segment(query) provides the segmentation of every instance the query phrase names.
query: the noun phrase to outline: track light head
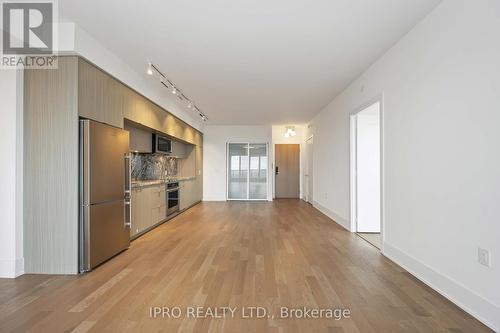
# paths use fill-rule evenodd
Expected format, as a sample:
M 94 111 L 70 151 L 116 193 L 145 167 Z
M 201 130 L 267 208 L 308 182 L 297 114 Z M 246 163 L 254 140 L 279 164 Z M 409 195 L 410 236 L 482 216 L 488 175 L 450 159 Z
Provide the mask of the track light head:
M 147 70 L 146 73 L 151 76 L 152 76 L 156 71 L 160 78 L 160 82 L 165 88 L 170 89 L 172 94 L 177 96 L 180 100 L 187 103 L 187 108 L 196 111 L 204 122 L 208 120 L 207 116 L 202 113 L 194 103 L 190 100 L 179 90 L 175 86 L 161 71 L 150 62 L 148 62 Z

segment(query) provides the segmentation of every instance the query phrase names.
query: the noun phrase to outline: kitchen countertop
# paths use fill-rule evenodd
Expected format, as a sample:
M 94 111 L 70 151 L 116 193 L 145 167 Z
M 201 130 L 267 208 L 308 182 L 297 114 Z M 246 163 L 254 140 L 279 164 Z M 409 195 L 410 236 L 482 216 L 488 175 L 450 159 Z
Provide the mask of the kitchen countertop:
M 165 184 L 170 182 L 191 180 L 197 178 L 193 176 L 194 177 L 178 177 L 169 179 L 155 180 L 140 180 L 132 181 L 132 188 L 138 188 L 157 185 Z

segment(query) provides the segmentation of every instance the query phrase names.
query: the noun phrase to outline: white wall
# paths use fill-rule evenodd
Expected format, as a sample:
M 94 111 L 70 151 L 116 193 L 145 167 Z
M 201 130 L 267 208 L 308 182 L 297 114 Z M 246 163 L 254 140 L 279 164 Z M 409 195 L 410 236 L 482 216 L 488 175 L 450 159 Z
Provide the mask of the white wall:
M 226 143 L 232 142 L 269 143 L 270 146 L 272 142 L 272 131 L 271 126 L 205 126 L 204 131 L 204 143 L 203 147 L 204 151 L 203 168 L 204 166 L 203 187 L 203 201 L 226 201 L 226 179 L 227 175 L 226 168 Z M 268 180 L 268 200 L 272 200 L 272 181 Z M 268 168 L 269 173 L 270 178 L 272 169 L 270 161 Z
M 274 171 L 275 153 L 275 144 L 300 144 L 300 198 L 304 198 L 304 173 L 306 169 L 306 156 L 305 149 L 306 129 L 306 125 L 299 124 L 294 126 L 297 134 L 293 137 L 284 137 L 285 128 L 289 125 L 272 125 L 272 141 L 271 154 L 270 156 Z M 272 176 L 273 182 L 272 186 L 273 190 L 273 199 L 275 196 L 275 174 L 276 173 L 272 172 Z
M 22 205 L 22 93 L 22 71 L 10 70 L 0 70 L 0 100 L 2 104 L 0 116 L 0 155 L 2 159 L 0 166 L 0 175 L 2 175 L 2 184 L 0 188 L 0 212 L 2 212 L 0 222 L 0 278 L 11 278 L 21 275 L 24 271 L 23 248 L 22 238 L 23 234 Z
M 383 94 L 384 157 L 385 173 L 385 234 L 384 253 L 446 296 L 493 328 L 500 329 L 500 219 L 500 129 L 500 2 L 495 0 L 446 0 L 440 5 L 313 119 L 314 145 L 315 199 L 317 206 L 349 228 L 349 114 L 378 95 Z M 477 246 L 489 249 L 492 254 L 492 267 L 488 268 L 477 264 Z

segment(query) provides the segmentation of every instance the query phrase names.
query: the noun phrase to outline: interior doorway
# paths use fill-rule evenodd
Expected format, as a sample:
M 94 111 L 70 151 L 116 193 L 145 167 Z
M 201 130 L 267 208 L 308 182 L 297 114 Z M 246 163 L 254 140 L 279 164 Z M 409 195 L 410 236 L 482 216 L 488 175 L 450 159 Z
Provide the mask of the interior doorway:
M 227 143 L 227 200 L 267 200 L 268 188 L 268 147 L 267 143 Z
M 351 166 L 352 184 L 351 211 L 356 232 L 363 238 L 373 245 L 380 249 L 382 248 L 381 203 L 381 102 L 378 101 L 362 109 L 351 116 Z
M 300 198 L 300 144 L 275 144 L 275 198 Z
M 306 153 L 307 157 L 306 168 L 305 181 L 306 193 L 305 197 L 306 201 L 312 204 L 313 204 L 313 175 L 314 177 L 313 170 L 313 147 L 314 149 L 313 142 L 313 135 L 306 140 Z

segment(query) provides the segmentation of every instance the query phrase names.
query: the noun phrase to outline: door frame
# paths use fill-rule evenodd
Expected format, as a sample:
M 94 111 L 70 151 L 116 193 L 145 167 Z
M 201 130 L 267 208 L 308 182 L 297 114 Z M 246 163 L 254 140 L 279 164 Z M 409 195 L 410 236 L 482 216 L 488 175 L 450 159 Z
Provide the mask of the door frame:
M 225 158 L 226 164 L 225 162 L 226 182 L 226 201 L 268 201 L 269 193 L 270 162 L 269 151 L 269 142 L 253 142 L 245 141 L 247 142 L 233 141 L 227 141 L 225 147 Z M 266 199 L 250 199 L 249 191 L 250 169 L 250 158 L 249 163 L 247 177 L 247 199 L 230 199 L 229 196 L 229 144 L 246 144 L 248 147 L 252 144 L 266 144 L 266 154 L 268 161 L 267 165 L 266 186 Z M 248 151 L 248 157 L 249 155 L 249 148 Z
M 383 253 L 385 236 L 385 183 L 384 178 L 385 173 L 384 162 L 385 151 L 384 146 L 384 95 L 381 93 L 355 109 L 349 113 L 350 121 L 350 214 L 351 218 L 350 225 L 351 232 L 357 232 L 357 177 L 356 173 L 357 167 L 357 155 L 356 146 L 357 130 L 356 117 L 359 113 L 377 102 L 380 103 L 379 117 L 380 129 L 380 199 L 380 232 L 382 241 L 381 250 Z
M 309 140 L 313 140 L 312 145 L 314 145 L 314 139 L 314 135 L 310 135 L 305 141 L 306 159 L 306 165 L 307 173 L 304 178 L 308 178 L 306 180 L 305 188 L 307 189 L 307 192 L 305 196 L 305 201 L 311 204 L 315 203 L 314 202 L 314 196 L 312 192 L 310 193 L 309 183 L 314 181 L 314 171 L 313 173 L 313 177 L 311 177 L 311 171 L 309 168 L 310 163 L 309 158 L 311 158 L 312 160 L 312 166 L 314 167 L 313 159 L 313 155 L 309 155 L 309 148 L 308 144 Z M 314 146 L 313 147 L 313 153 L 314 151 Z

